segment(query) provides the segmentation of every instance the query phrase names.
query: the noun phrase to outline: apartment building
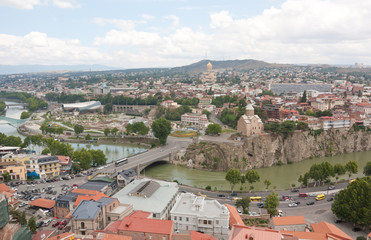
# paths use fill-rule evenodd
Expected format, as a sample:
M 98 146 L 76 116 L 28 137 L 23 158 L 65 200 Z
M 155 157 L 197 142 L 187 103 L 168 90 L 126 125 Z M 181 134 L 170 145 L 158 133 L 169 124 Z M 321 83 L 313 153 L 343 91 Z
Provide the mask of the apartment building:
M 45 178 L 52 178 L 56 177 L 60 175 L 60 162 L 57 156 L 45 156 L 47 157 L 42 157 L 37 159 L 37 164 L 39 165 L 40 171 L 40 172 L 44 174 Z
M 27 175 L 26 166 L 23 164 L 19 162 L 15 161 L 9 161 L 5 162 L 0 162 L 0 180 L 4 181 L 4 177 L 1 175 L 8 172 L 10 176 L 10 180 L 23 180 L 21 181 L 27 180 Z
M 324 130 L 332 129 L 345 128 L 350 128 L 351 126 L 351 119 L 348 117 L 333 117 L 325 116 L 319 118 L 321 124 L 321 128 Z
M 206 114 L 187 113 L 186 113 L 182 115 L 181 116 L 181 124 L 185 125 L 186 126 L 192 126 L 196 127 L 205 128 L 208 126 L 209 122 L 207 118 Z

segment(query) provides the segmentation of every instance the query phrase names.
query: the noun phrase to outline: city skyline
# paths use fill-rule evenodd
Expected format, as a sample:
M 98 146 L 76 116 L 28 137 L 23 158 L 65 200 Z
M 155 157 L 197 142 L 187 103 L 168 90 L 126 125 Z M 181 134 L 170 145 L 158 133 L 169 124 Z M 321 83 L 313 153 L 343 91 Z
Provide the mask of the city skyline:
M 216 60 L 253 59 L 274 63 L 311 64 L 352 64 L 356 62 L 371 65 L 371 32 L 367 25 L 371 14 L 371 2 L 364 0 L 358 0 L 351 2 L 343 0 L 291 0 L 239 1 L 228 2 L 220 1 L 191 1 L 157 0 L 125 1 L 111 0 L 107 1 L 61 0 L 0 0 L 1 27 L 0 36 L 0 65 L 18 65 L 31 64 L 54 65 L 98 64 L 121 68 L 162 67 L 172 67 L 186 65 L 206 58 Z

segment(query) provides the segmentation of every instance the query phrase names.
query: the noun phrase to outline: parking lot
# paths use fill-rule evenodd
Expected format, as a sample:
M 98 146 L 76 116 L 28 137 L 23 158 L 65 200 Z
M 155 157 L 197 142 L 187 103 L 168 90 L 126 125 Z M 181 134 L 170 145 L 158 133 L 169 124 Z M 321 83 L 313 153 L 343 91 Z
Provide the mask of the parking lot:
M 33 215 L 36 219 L 37 226 L 39 230 L 46 230 L 57 229 L 61 232 L 68 230 L 68 220 L 64 219 L 57 219 L 53 217 L 53 213 L 45 209 L 40 209 L 36 207 L 30 206 L 27 204 L 39 198 L 54 200 L 86 182 L 88 177 L 85 175 L 80 174 L 75 176 L 66 176 L 57 179 L 49 180 L 37 180 L 25 182 L 7 183 L 8 187 L 17 192 L 15 194 L 19 202 L 18 206 L 20 211 L 25 211 L 28 220 Z

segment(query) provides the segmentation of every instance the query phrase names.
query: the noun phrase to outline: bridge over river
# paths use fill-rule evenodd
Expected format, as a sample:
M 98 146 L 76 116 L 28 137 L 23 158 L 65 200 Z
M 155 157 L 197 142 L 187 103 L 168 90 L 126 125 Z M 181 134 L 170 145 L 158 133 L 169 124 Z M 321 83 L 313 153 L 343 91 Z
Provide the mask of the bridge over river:
M 16 128 L 20 125 L 27 121 L 27 119 L 16 119 L 3 116 L 0 116 L 0 124 L 8 124 L 14 126 Z

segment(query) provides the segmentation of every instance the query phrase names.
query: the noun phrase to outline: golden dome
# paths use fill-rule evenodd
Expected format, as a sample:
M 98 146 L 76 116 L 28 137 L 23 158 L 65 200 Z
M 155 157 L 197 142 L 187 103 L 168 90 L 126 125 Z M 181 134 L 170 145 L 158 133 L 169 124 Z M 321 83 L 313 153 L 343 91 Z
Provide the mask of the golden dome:
M 209 62 L 207 65 L 207 71 L 211 71 L 212 69 L 212 64 Z

